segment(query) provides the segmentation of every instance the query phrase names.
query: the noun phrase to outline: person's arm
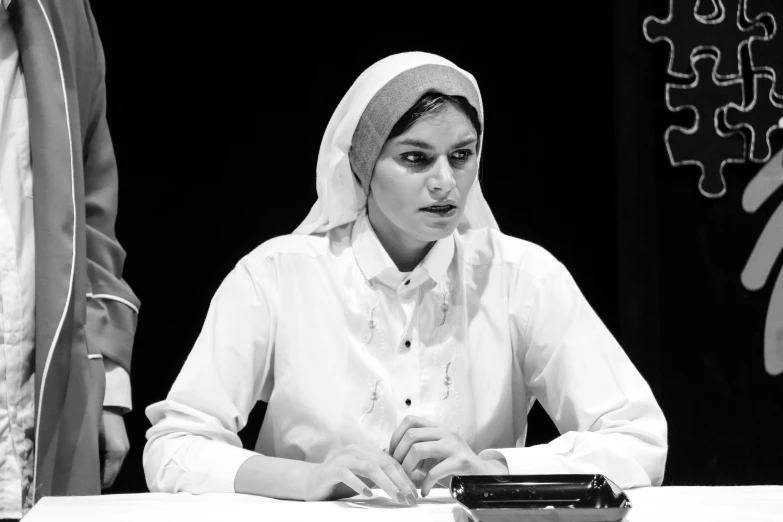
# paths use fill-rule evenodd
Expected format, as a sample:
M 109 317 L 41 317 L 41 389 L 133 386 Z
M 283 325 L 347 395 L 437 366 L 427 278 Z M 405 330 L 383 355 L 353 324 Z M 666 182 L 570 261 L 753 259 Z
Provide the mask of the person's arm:
M 89 2 L 85 1 L 85 9 L 95 51 L 95 76 L 89 121 L 83 123 L 86 127 L 83 151 L 88 283 L 86 333 L 88 342 L 99 349 L 104 358 L 107 374 L 107 389 L 104 405 L 123 412 L 130 410 L 130 370 L 131 354 L 140 302 L 122 277 L 125 254 L 115 235 L 115 224 L 117 216 L 118 184 L 117 166 L 106 117 L 105 60 L 101 42 Z
M 201 332 L 166 399 L 148 407 L 146 413 L 153 426 L 148 431 L 143 460 L 148 487 L 151 491 L 203 493 L 208 492 L 233 492 L 237 472 L 246 460 L 259 454 L 244 449 L 237 434 L 245 425 L 251 410 L 258 400 L 269 400 L 274 381 L 273 370 L 277 293 L 274 263 L 269 258 L 250 268 L 247 260 L 241 261 L 224 280 L 213 298 Z
M 146 414 L 154 426 L 148 430 L 143 460 L 148 487 L 151 491 L 203 493 L 212 492 L 237 492 L 278 498 L 304 500 L 322 500 L 356 495 L 373 496 L 359 476 L 369 479 L 400 503 L 415 504 L 415 487 L 394 459 L 376 447 L 349 445 L 337 450 L 323 463 L 311 463 L 262 455 L 243 449 L 237 433 L 245 426 L 250 411 L 258 400 L 269 401 L 274 384 L 274 364 L 279 295 L 274 260 L 252 254 L 237 265 L 225 279 L 213 298 L 202 331 L 166 399 L 149 407 Z M 291 407 L 289 415 L 296 415 L 296 407 Z
M 540 402 L 562 435 L 547 444 L 523 448 L 484 450 L 481 458 L 504 458 L 510 474 L 587 473 L 602 473 L 623 488 L 658 485 L 662 482 L 667 452 L 667 426 L 664 416 L 647 383 L 588 303 L 564 266 L 550 257 L 536 261 L 547 265 L 543 276 L 533 281 L 525 271 L 518 272 L 516 286 L 536 289 L 531 295 L 512 290 L 511 302 L 512 324 L 518 329 L 519 343 L 517 355 L 527 387 Z

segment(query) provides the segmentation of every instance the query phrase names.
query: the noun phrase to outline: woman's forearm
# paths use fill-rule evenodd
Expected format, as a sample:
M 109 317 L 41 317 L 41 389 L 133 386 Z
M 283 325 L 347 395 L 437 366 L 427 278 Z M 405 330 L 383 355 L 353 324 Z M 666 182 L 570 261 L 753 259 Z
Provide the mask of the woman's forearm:
M 259 455 L 248 458 L 242 465 L 237 472 L 234 485 L 235 492 L 282 499 L 308 500 L 307 478 L 317 464 L 302 461 Z

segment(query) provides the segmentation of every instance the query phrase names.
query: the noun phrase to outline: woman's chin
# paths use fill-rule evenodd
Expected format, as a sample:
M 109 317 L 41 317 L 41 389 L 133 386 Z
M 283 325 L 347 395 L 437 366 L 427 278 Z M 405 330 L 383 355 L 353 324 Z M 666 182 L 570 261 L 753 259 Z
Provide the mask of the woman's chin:
M 432 221 L 428 220 L 422 223 L 420 228 L 422 236 L 426 237 L 428 241 L 436 241 L 447 237 L 451 235 L 457 227 L 459 219 L 457 217 L 447 220 L 438 220 Z

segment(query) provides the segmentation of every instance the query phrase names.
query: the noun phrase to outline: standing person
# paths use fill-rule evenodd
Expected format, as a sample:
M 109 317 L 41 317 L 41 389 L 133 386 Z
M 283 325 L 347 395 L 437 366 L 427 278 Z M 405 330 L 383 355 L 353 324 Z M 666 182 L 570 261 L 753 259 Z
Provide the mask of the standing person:
M 582 295 L 566 268 L 540 246 L 500 233 L 477 179 L 484 124 L 482 101 L 474 78 L 447 60 L 427 53 L 402 53 L 376 62 L 357 79 L 334 113 L 322 141 L 317 167 L 318 201 L 295 234 L 269 240 L 239 261 L 214 295 L 202 332 L 166 399 L 146 409 L 152 424 L 144 454 L 146 479 L 151 491 L 238 492 L 283 498 L 316 500 L 371 493 L 364 483 L 378 485 L 392 498 L 410 504 L 453 474 L 603 473 L 623 487 L 661 485 L 667 452 L 667 423 L 648 385 Z M 547 444 L 524 448 L 528 409 L 539 399 L 562 435 Z M 260 400 L 269 402 L 255 452 L 242 449 L 237 432 L 245 426 L 251 407 Z
M 129 364 L 139 302 L 121 276 L 125 253 L 115 238 L 114 228 L 117 209 L 117 168 L 107 125 L 103 51 L 90 6 L 87 0 L 2 0 L 0 7 L 0 271 L 0 493 L 0 519 L 20 519 L 42 496 L 98 494 L 115 479 L 128 447 L 122 413 L 130 408 Z

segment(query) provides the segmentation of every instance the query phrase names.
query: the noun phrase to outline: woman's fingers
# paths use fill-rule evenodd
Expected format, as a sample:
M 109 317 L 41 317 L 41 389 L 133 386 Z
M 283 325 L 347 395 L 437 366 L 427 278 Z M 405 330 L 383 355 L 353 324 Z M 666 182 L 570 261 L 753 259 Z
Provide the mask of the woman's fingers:
M 394 455 L 397 447 L 406 432 L 412 428 L 432 428 L 437 427 L 437 423 L 424 418 L 411 415 L 405 417 L 392 434 L 389 447 L 389 454 Z
M 394 466 L 390 464 L 384 469 L 380 466 L 371 462 L 361 462 L 353 472 L 370 479 L 392 499 L 396 500 L 400 503 L 405 503 L 411 505 L 416 505 L 415 498 L 410 491 L 405 481 L 400 478 L 397 480 L 398 484 L 388 475 L 397 474 Z
M 390 498 L 395 499 L 400 503 L 410 504 L 409 499 L 409 493 L 404 492 L 405 487 L 401 487 L 390 478 L 388 472 L 377 465 L 371 465 L 370 478 L 382 489 L 388 494 Z M 414 498 L 411 505 L 415 505 L 415 500 Z
M 423 481 L 421 487 L 421 496 L 426 497 L 437 482 L 446 477 L 468 471 L 463 460 L 464 459 L 456 458 L 447 458 L 432 468 Z
M 336 475 L 337 483 L 341 482 L 358 494 L 368 498 L 372 497 L 373 495 L 370 489 L 365 485 L 363 481 L 356 476 L 352 471 L 345 467 L 339 467 Z
M 399 490 L 405 502 L 411 505 L 415 505 L 418 494 L 415 485 L 405 473 L 400 464 L 393 459 L 389 458 L 379 466 L 382 470 L 392 481 Z
M 358 493 L 367 496 L 371 496 L 371 491 L 367 490 L 366 485 L 361 479 L 367 479 L 383 490 L 393 500 L 413 506 L 419 496 L 412 480 L 405 472 L 400 463 L 394 460 L 390 455 L 375 448 L 364 447 L 355 445 L 350 445 L 331 458 L 332 465 L 345 469 L 345 471 L 332 472 L 328 475 L 330 479 L 339 473 L 341 478 L 336 482 L 344 480 L 345 486 Z
M 428 441 L 415 443 L 406 454 L 402 462 L 401 466 L 406 476 L 411 476 L 416 469 L 419 468 L 419 464 L 427 459 L 434 459 L 441 460 L 450 457 L 444 446 L 440 441 Z M 425 473 L 429 470 L 421 470 Z
M 405 471 L 400 463 L 390 457 L 389 462 L 395 467 L 396 471 L 395 476 L 400 478 L 404 481 L 405 485 L 408 489 L 405 493 L 407 498 L 407 494 L 410 493 L 414 496 L 414 499 L 418 499 L 419 497 L 416 486 L 411 479 L 409 475 Z
M 428 459 L 421 460 L 418 465 L 410 475 L 411 480 L 419 487 L 420 487 L 424 479 L 429 472 L 434 466 L 438 464 L 438 459 L 432 458 L 426 458 Z
M 406 431 L 400 439 L 394 451 L 390 453 L 396 461 L 402 463 L 413 445 L 417 443 L 429 441 L 436 441 L 441 439 L 447 433 L 446 429 L 434 427 L 427 427 L 423 428 L 411 428 Z

